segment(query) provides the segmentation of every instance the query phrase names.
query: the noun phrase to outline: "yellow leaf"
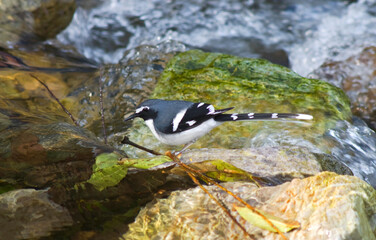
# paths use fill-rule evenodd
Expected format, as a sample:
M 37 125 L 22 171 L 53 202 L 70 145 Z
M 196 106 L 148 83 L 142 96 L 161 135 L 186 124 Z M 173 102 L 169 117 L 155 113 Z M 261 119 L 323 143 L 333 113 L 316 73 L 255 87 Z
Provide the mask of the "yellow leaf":
M 278 232 L 267 222 L 258 214 L 246 207 L 239 207 L 235 206 L 235 208 L 240 215 L 241 216 L 246 220 L 253 225 L 263 229 L 268 230 L 274 232 Z M 295 221 L 288 221 L 264 212 L 260 210 L 256 210 L 264 216 L 277 227 L 280 231 L 284 233 L 296 228 L 299 228 L 300 226 L 299 222 Z

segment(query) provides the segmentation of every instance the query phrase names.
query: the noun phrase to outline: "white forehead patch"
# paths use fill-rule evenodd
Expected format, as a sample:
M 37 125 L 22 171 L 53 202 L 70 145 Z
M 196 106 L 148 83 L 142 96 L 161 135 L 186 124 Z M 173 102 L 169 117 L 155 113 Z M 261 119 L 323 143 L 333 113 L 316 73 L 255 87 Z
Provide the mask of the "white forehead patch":
M 144 106 L 137 108 L 135 112 L 135 113 L 139 113 L 143 111 L 145 109 L 149 109 L 149 107 L 147 106 Z
M 198 108 L 202 106 L 203 105 L 205 104 L 202 102 L 198 104 L 197 107 Z

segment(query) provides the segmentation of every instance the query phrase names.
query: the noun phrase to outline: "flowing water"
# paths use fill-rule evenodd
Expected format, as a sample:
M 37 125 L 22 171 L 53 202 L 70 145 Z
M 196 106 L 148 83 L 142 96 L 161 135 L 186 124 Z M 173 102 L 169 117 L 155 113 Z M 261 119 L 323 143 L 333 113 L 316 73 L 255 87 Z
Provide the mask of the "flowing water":
M 327 136 L 330 139 L 334 142 L 334 147 L 331 148 L 331 154 L 350 168 L 355 175 L 370 183 L 374 188 L 376 185 L 376 135 L 374 131 L 367 127 L 362 120 L 355 118 L 352 124 L 345 122 L 339 122 L 337 127 L 328 131 Z
M 338 17 L 347 11 L 347 1 L 283 1 L 283 3 L 270 1 L 229 1 L 225 0 L 215 1 L 164 1 L 148 0 L 144 1 L 128 0 L 112 0 L 91 9 L 82 7 L 77 11 L 71 24 L 59 37 L 62 42 L 75 45 L 87 58 L 105 62 L 118 62 L 124 49 L 133 48 L 141 44 L 154 44 L 168 40 L 180 41 L 195 48 L 213 49 L 219 51 L 246 56 L 260 56 L 260 47 L 266 51 L 270 49 L 280 49 L 289 53 L 299 46 L 304 46 L 305 42 L 312 38 L 325 17 Z M 297 56 L 297 59 L 289 59 L 294 62 L 305 56 Z

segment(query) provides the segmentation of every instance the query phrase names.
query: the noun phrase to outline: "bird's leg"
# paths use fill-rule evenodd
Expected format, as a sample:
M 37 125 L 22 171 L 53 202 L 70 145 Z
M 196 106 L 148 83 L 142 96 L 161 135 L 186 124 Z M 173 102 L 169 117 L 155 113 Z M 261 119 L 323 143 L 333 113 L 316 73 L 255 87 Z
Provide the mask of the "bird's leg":
M 196 140 L 194 140 L 184 145 L 184 147 L 179 151 L 175 153 L 173 153 L 177 156 L 178 156 L 189 147 L 194 143 L 195 143 Z

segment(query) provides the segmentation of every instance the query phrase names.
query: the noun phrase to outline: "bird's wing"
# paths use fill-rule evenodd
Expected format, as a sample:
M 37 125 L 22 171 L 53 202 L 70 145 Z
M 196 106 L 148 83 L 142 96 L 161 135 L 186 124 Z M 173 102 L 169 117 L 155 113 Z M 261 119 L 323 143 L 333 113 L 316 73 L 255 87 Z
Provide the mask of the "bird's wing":
M 191 128 L 193 128 L 199 125 L 203 122 L 217 115 L 230 110 L 234 108 L 229 108 L 217 110 L 216 111 L 213 105 L 205 103 L 195 103 L 187 109 L 184 115 L 181 119 L 181 120 L 175 128 L 173 132 L 179 132 L 187 130 Z

